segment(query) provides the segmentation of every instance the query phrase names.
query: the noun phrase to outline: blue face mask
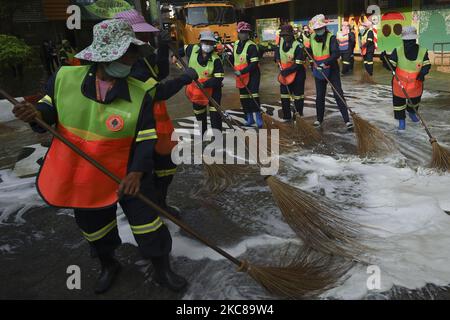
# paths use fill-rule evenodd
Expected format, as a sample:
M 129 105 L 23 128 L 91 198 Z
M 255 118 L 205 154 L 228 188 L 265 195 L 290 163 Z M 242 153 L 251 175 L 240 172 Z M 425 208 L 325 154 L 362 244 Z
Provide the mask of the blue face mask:
M 110 76 L 116 78 L 125 78 L 130 74 L 132 67 L 132 66 L 120 63 L 121 62 L 114 61 L 104 66 L 106 67 L 105 68 L 105 72 Z

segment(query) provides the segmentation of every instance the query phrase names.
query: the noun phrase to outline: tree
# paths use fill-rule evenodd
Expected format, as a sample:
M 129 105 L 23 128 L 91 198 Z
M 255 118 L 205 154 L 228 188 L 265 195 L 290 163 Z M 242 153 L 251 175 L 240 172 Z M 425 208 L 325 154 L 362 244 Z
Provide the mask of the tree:
M 9 68 L 13 68 L 16 75 L 20 72 L 24 63 L 31 57 L 32 52 L 32 48 L 26 44 L 23 40 L 13 36 L 0 34 L 0 70 Z

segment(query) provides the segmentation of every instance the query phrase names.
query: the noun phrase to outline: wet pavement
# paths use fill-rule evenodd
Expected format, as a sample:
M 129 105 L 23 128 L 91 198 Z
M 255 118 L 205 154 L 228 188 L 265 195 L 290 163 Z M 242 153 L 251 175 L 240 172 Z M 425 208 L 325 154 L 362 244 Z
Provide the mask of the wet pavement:
M 122 215 L 118 217 L 122 223 L 121 236 L 126 243 L 118 251 L 118 258 L 124 267 L 114 288 L 104 296 L 93 295 L 92 289 L 99 267 L 95 259 L 90 258 L 88 247 L 76 226 L 70 211 L 46 207 L 33 190 L 33 178 L 13 179 L 5 169 L 13 167 L 17 157 L 24 158 L 23 146 L 48 142 L 48 137 L 37 135 L 17 120 L 0 123 L 0 196 L 0 298 L 7 299 L 231 299 L 273 298 L 246 276 L 235 272 L 234 266 L 216 256 L 169 223 L 174 240 L 174 269 L 188 279 L 190 285 L 186 292 L 175 294 L 159 287 L 151 281 L 152 267 L 140 258 Z M 170 190 L 169 202 L 183 210 L 183 220 L 214 243 L 230 250 L 233 254 L 266 264 L 275 262 L 270 256 L 294 237 L 292 230 L 284 223 L 268 189 L 260 175 L 243 176 L 237 185 L 216 196 L 209 196 L 202 189 L 203 177 L 201 165 L 181 165 Z M 399 166 L 415 168 L 427 165 L 430 155 L 430 147 L 420 127 L 411 125 L 410 131 L 401 135 L 396 133 L 394 120 L 387 116 L 392 108 L 390 104 L 389 73 L 376 64 L 375 77 L 377 85 L 365 86 L 358 84 L 360 77 L 360 62 L 353 75 L 343 77 L 344 89 L 349 103 L 358 113 L 376 123 L 384 131 L 394 137 L 405 162 Z M 450 76 L 434 71 L 425 84 L 425 88 L 434 92 L 424 94 L 423 116 L 430 121 L 432 130 L 443 144 L 450 145 L 450 93 Z M 323 131 L 325 144 L 314 148 L 314 152 L 328 155 L 335 158 L 356 155 L 356 142 L 353 134 L 346 132 L 329 90 L 327 101 L 329 109 Z M 414 291 L 396 285 L 388 291 L 365 294 L 362 299 L 450 299 L 450 291 L 444 287 L 429 284 Z M 279 88 L 275 80 L 277 66 L 266 58 L 261 66 L 263 76 L 260 93 L 262 104 L 279 106 Z M 307 185 L 312 171 L 299 170 L 293 166 L 297 155 L 310 154 L 310 149 L 283 155 L 280 174 L 296 184 Z M 326 188 L 313 187 L 310 191 L 332 198 L 342 208 L 361 205 L 361 195 L 351 187 L 330 191 Z M 193 123 L 185 117 L 192 117 L 192 108 L 182 91 L 167 102 L 172 119 L 186 118 L 177 122 L 178 127 L 193 128 Z M 240 109 L 238 96 L 230 70 L 226 70 L 222 103 L 226 109 Z M 66 270 L 69 265 L 79 265 L 82 271 L 82 290 L 68 290 L 66 285 L 67 275 Z M 314 84 L 309 72 L 305 93 L 307 109 L 313 114 Z M 347 179 L 360 180 L 356 174 L 337 178 L 335 183 Z M 172 76 L 177 74 L 178 70 L 172 70 Z

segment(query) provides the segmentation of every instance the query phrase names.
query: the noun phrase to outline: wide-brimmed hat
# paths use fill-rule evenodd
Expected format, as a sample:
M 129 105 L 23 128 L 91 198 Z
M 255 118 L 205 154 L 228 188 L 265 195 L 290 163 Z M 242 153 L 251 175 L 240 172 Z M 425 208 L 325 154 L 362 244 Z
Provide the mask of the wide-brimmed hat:
M 281 27 L 280 36 L 293 35 L 294 33 L 293 27 L 289 24 L 285 25 L 282 25 Z
M 144 17 L 137 10 L 131 9 L 133 10 L 129 10 L 118 13 L 114 18 L 119 19 L 123 19 L 127 21 L 132 26 L 133 30 L 135 33 L 142 32 L 157 32 L 160 30 L 146 22 Z
M 314 30 L 320 29 L 328 25 L 328 22 L 323 14 L 320 14 L 315 16 L 311 19 L 310 24 L 311 28 Z
M 201 32 L 200 33 L 199 40 L 202 41 L 208 41 L 217 42 L 217 40 L 214 36 L 214 33 L 212 31 L 206 30 Z
M 77 54 L 75 57 L 81 59 L 94 62 L 111 62 L 117 60 L 125 54 L 131 44 L 139 46 L 142 48 L 149 49 L 148 45 L 144 42 L 137 39 L 135 34 L 132 29 L 131 25 L 126 21 L 122 19 L 111 19 L 109 20 L 105 20 L 95 25 L 93 29 L 93 39 L 92 44 Z
M 252 31 L 251 26 L 249 23 L 242 21 L 240 21 L 237 26 L 237 31 L 240 32 L 250 32 Z
M 402 28 L 402 32 L 401 36 L 402 40 L 414 40 L 418 38 L 417 31 L 416 27 L 412 26 L 407 26 Z

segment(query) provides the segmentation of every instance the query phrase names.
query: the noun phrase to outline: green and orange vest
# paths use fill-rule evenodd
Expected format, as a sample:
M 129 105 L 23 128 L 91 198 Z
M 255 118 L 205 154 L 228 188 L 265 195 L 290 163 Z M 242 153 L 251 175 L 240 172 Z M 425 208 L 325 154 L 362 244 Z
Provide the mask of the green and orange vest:
M 284 40 L 282 37 L 280 41 L 279 52 L 281 68 L 283 70 L 289 68 L 293 65 L 295 64 L 295 54 L 296 48 L 300 46 L 300 44 L 297 40 L 293 41 L 291 48 L 286 52 L 283 50 Z M 297 72 L 293 72 L 288 75 L 284 77 L 280 74 L 279 73 L 278 80 L 279 82 L 284 85 L 288 85 L 294 82 Z
M 136 130 L 142 103 L 147 93 L 154 97 L 155 83 L 144 83 L 131 77 L 127 78 L 131 101 L 117 99 L 108 105 L 90 99 L 84 96 L 81 91 L 82 84 L 89 70 L 90 66 L 78 66 L 76 67 L 63 67 L 58 71 L 55 81 L 54 99 L 58 116 L 56 129 L 60 134 L 121 179 L 127 174 L 127 169 L 131 148 L 136 139 Z M 74 152 L 57 139 L 53 139 L 52 143 L 46 155 L 37 179 L 37 187 L 40 194 L 47 203 L 57 207 L 95 209 L 110 206 L 118 201 L 117 191 L 118 185 L 108 177 Z M 156 136 L 155 129 L 149 129 L 147 134 Z
M 215 60 L 220 58 L 215 52 L 211 54 L 211 59 L 207 62 L 206 66 L 203 66 L 198 63 L 198 55 L 202 53 L 199 45 L 194 45 L 189 59 L 188 65 L 195 70 L 199 76 L 198 81 L 202 83 L 213 77 L 214 67 Z M 208 105 L 209 101 L 207 97 L 203 93 L 197 86 L 195 82 L 193 82 L 186 87 L 185 92 L 189 100 L 195 104 L 199 105 L 204 106 Z M 213 89 L 211 88 L 203 88 L 210 97 L 212 95 Z
M 320 65 L 324 61 L 330 57 L 330 45 L 332 34 L 329 32 L 327 32 L 327 37 L 325 40 L 325 45 L 321 42 L 316 41 L 314 36 L 311 37 L 311 48 L 313 55 L 313 57 L 317 65 Z M 325 66 L 321 73 L 314 65 L 313 70 L 313 75 L 318 79 L 324 80 L 322 73 L 324 73 L 328 78 L 330 73 L 330 66 Z
M 237 53 L 238 43 L 239 45 L 239 40 L 234 42 L 234 70 L 239 71 L 243 70 L 245 68 L 250 64 L 247 60 L 247 55 L 248 49 L 251 45 L 255 45 L 254 41 L 248 40 L 247 40 L 241 53 L 239 54 Z M 239 76 L 236 76 L 236 87 L 241 89 L 246 87 L 248 85 L 250 78 L 250 73 L 246 73 Z
M 421 71 L 427 50 L 425 47 L 419 47 L 419 49 L 416 60 L 408 60 L 405 54 L 404 45 L 396 49 L 398 58 L 396 70 L 395 71 L 402 85 L 410 98 L 414 98 L 422 95 L 423 91 L 423 82 L 417 79 L 417 77 Z M 393 78 L 393 91 L 394 95 L 399 97 L 406 98 L 406 97 L 401 88 L 400 84 Z

